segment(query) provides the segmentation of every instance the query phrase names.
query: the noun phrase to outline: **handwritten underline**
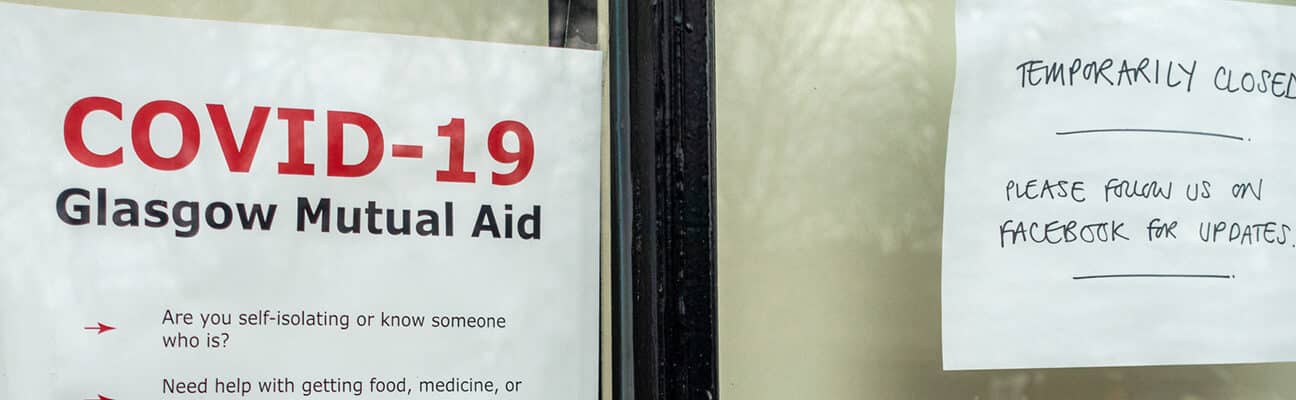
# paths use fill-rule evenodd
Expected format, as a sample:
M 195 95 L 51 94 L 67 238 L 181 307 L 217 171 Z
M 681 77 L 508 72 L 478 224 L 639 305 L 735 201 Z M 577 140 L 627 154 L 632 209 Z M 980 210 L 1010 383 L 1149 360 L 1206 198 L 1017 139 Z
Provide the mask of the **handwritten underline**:
M 1059 136 L 1064 136 L 1082 134 L 1128 133 L 1148 133 L 1171 134 L 1192 135 L 1213 137 L 1241 141 L 1250 141 L 1244 137 L 1213 132 L 1182 130 L 1156 129 L 1126 128 L 1113 128 L 1111 129 L 1097 129 L 1066 131 L 1061 131 L 1054 133 Z
M 1235 275 L 1209 274 L 1110 274 L 1106 275 L 1091 275 L 1075 276 L 1071 278 L 1074 280 L 1102 279 L 1125 278 L 1196 278 L 1219 279 L 1234 279 Z

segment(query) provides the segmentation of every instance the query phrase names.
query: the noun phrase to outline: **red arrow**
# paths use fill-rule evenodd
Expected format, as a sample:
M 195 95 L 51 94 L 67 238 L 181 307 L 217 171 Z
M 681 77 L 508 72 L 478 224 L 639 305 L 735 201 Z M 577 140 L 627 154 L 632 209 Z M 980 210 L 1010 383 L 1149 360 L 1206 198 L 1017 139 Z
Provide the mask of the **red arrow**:
M 97 326 L 90 326 L 83 328 L 86 330 L 98 330 L 97 334 L 102 334 L 108 331 L 117 329 L 116 327 L 110 326 L 103 323 L 98 323 Z M 108 399 L 106 400 L 113 400 L 111 399 L 103 398 L 102 394 L 100 400 Z
M 107 397 L 101 394 L 99 395 L 98 395 L 97 399 L 88 399 L 91 400 L 114 400 L 114 399 Z

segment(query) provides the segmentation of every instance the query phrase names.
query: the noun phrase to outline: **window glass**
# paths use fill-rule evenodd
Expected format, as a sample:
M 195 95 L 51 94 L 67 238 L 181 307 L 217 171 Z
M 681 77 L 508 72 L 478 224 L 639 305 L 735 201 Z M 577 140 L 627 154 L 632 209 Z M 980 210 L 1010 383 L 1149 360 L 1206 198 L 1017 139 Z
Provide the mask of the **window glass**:
M 716 56 L 719 372 L 722 397 L 748 399 L 818 398 L 823 399 L 1296 399 L 1296 367 L 1291 364 L 944 372 L 941 360 L 941 244 L 946 142 L 955 71 L 955 1 L 865 1 L 717 0 L 716 5 Z

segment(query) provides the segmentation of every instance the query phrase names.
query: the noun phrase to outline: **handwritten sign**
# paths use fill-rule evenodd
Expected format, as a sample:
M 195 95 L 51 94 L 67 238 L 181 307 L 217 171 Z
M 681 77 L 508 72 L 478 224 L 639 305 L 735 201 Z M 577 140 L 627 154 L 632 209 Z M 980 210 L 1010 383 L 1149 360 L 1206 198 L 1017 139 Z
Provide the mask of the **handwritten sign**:
M 1296 262 L 1296 179 L 1289 162 L 1296 157 L 1296 50 L 1288 41 L 1296 35 L 1296 7 L 1212 0 L 1043 2 L 1023 0 L 961 0 L 957 6 L 958 68 L 950 127 L 946 181 L 942 289 L 944 366 L 951 370 L 1296 361 Z

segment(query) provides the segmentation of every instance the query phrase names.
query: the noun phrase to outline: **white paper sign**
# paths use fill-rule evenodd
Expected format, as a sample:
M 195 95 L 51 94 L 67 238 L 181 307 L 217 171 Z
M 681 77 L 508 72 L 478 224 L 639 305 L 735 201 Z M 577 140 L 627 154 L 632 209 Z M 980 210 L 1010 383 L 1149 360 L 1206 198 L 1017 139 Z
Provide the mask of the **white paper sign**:
M 957 6 L 957 77 L 949 134 L 945 200 L 942 293 L 944 367 L 951 370 L 1296 361 L 1296 222 L 1296 180 L 1290 163 L 1296 156 L 1296 38 L 1296 8 L 1219 0 L 1088 1 L 960 0 Z
M 242 399 L 333 398 L 594 399 L 597 395 L 598 341 L 599 143 L 601 54 L 592 52 L 375 34 L 71 11 L 0 4 L 0 239 L 0 396 L 15 399 Z

